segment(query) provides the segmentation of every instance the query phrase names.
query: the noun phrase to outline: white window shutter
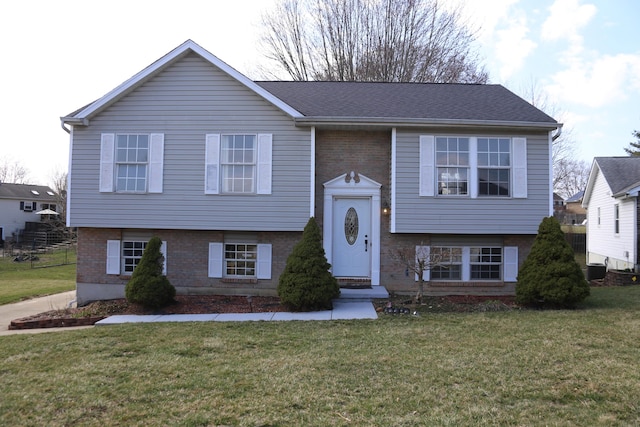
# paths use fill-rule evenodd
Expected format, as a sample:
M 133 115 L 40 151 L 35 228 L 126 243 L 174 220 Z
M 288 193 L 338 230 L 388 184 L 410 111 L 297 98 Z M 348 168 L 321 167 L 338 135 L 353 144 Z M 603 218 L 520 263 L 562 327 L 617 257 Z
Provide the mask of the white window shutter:
M 272 244 L 258 244 L 257 247 L 257 272 L 256 270 L 257 279 L 271 279 L 271 268 L 272 248 Z
M 160 249 L 161 254 L 162 254 L 164 259 L 163 262 L 163 269 L 162 274 L 166 276 L 167 274 L 167 243 L 166 241 L 162 241 Z
M 113 275 L 120 275 L 120 240 L 107 240 L 107 255 L 106 270 L 106 274 Z
M 272 134 L 258 134 L 257 147 L 257 194 L 271 194 L 272 188 Z
M 150 135 L 149 171 L 149 178 L 148 193 L 162 193 L 163 189 L 163 169 L 164 147 L 164 134 L 158 133 Z
M 435 184 L 434 180 L 435 174 L 435 169 L 434 136 L 426 135 L 421 135 L 419 139 L 419 148 L 420 152 L 419 157 L 420 164 L 419 175 L 419 196 L 435 196 Z
M 527 149 L 526 138 L 513 138 L 513 198 L 527 198 Z
M 220 134 L 206 134 L 205 151 L 205 194 L 219 194 L 219 184 L 220 178 L 219 174 L 220 152 Z
M 425 260 L 428 264 L 430 256 L 430 246 L 416 246 L 416 268 L 418 265 L 418 260 L 421 259 Z M 423 281 L 430 281 L 430 270 L 429 268 L 422 271 Z M 416 271 L 415 277 L 415 281 L 420 281 L 420 278 Z
M 209 245 L 208 268 L 208 277 L 213 278 L 222 278 L 223 264 L 223 243 L 217 242 L 210 242 Z
M 101 135 L 100 167 L 99 190 L 101 192 L 114 192 L 114 171 L 115 149 L 115 134 L 110 133 Z
M 518 273 L 518 247 L 508 247 L 504 247 L 504 270 L 503 272 L 504 282 L 516 282 Z
M 478 197 L 479 188 L 478 173 L 478 160 L 477 141 L 477 137 L 469 137 L 469 168 L 468 185 L 470 198 L 474 199 Z

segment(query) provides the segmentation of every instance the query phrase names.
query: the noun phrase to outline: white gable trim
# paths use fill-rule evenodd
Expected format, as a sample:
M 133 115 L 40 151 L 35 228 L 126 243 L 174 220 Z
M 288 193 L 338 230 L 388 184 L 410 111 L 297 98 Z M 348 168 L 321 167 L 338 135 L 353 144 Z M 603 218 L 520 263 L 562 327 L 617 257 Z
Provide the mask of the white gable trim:
M 189 51 L 194 52 L 275 106 L 294 118 L 302 118 L 302 114 L 221 60 L 191 40 L 187 40 L 182 44 L 109 92 L 102 97 L 71 117 L 67 117 L 63 118 L 63 122 L 81 119 L 86 119 L 122 96 L 133 88 L 137 86 L 181 57 Z

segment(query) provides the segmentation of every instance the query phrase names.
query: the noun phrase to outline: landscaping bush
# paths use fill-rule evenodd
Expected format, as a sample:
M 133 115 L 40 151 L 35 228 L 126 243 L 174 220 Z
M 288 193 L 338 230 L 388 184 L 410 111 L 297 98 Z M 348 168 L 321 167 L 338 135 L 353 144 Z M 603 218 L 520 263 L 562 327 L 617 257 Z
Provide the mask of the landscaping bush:
M 131 278 L 125 287 L 125 295 L 128 302 L 140 304 L 147 308 L 156 309 L 166 306 L 172 303 L 176 294 L 175 288 L 163 274 L 163 268 L 164 258 L 160 250 L 162 243 L 158 237 L 153 237 L 148 243 L 141 259 L 139 263 L 134 270 Z
M 519 271 L 516 287 L 516 302 L 522 305 L 571 308 L 589 296 L 590 288 L 579 265 L 575 260 L 574 251 L 566 241 L 563 233 L 557 220 L 551 216 L 543 219 L 532 247 L 531 251 Z
M 338 282 L 329 271 L 331 266 L 327 260 L 321 242 L 320 229 L 312 216 L 305 227 L 301 241 L 296 245 L 288 258 L 284 271 L 280 276 L 277 291 L 282 303 L 290 309 L 297 311 L 307 311 L 327 309 L 332 309 L 332 299 L 338 297 L 340 293 Z

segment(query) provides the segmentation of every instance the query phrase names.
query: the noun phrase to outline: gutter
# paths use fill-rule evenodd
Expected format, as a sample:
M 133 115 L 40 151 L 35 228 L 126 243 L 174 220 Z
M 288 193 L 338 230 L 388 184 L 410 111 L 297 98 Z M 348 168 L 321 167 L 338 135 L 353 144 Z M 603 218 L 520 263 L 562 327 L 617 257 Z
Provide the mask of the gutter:
M 557 132 L 552 137 L 552 142 L 554 142 L 561 136 L 563 127 L 563 124 L 559 124 L 559 125 L 557 128 Z
M 411 118 L 387 118 L 383 117 L 377 118 L 349 117 L 305 117 L 295 118 L 294 121 L 297 126 L 351 126 L 394 127 L 423 127 L 427 126 L 434 127 L 488 127 L 503 128 L 507 127 L 516 128 L 526 128 L 545 129 L 549 130 L 562 128 L 561 124 L 555 123 L 515 121 L 471 120 L 461 119 L 433 119 Z M 555 138 L 559 137 L 560 131 L 553 137 Z
M 67 124 L 71 126 L 88 126 L 90 121 L 86 118 L 66 117 L 60 117 L 61 122 L 61 126 L 64 131 L 70 134 L 71 133 L 70 129 L 65 126 L 65 124 Z

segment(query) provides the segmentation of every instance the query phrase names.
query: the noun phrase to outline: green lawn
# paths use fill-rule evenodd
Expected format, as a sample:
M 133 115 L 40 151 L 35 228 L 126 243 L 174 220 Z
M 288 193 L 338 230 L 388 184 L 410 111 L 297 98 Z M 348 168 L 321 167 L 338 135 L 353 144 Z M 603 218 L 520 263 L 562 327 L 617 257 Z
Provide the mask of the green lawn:
M 69 264 L 61 266 L 39 268 L 32 268 L 32 263 L 28 261 L 22 262 L 14 262 L 12 256 L 0 257 L 0 305 L 10 303 L 37 296 L 47 295 L 75 289 L 76 264 Z M 39 260 L 33 262 L 34 267 L 65 263 L 75 263 L 75 252 L 61 250 L 56 252 L 38 255 Z
M 592 295 L 579 310 L 428 314 L 418 317 L 381 315 L 380 320 L 360 321 L 154 324 L 110 326 L 35 335 L 0 336 L 0 425 L 173 426 L 237 425 L 242 426 L 440 426 L 485 425 L 624 426 L 640 424 L 640 287 L 592 288 Z

